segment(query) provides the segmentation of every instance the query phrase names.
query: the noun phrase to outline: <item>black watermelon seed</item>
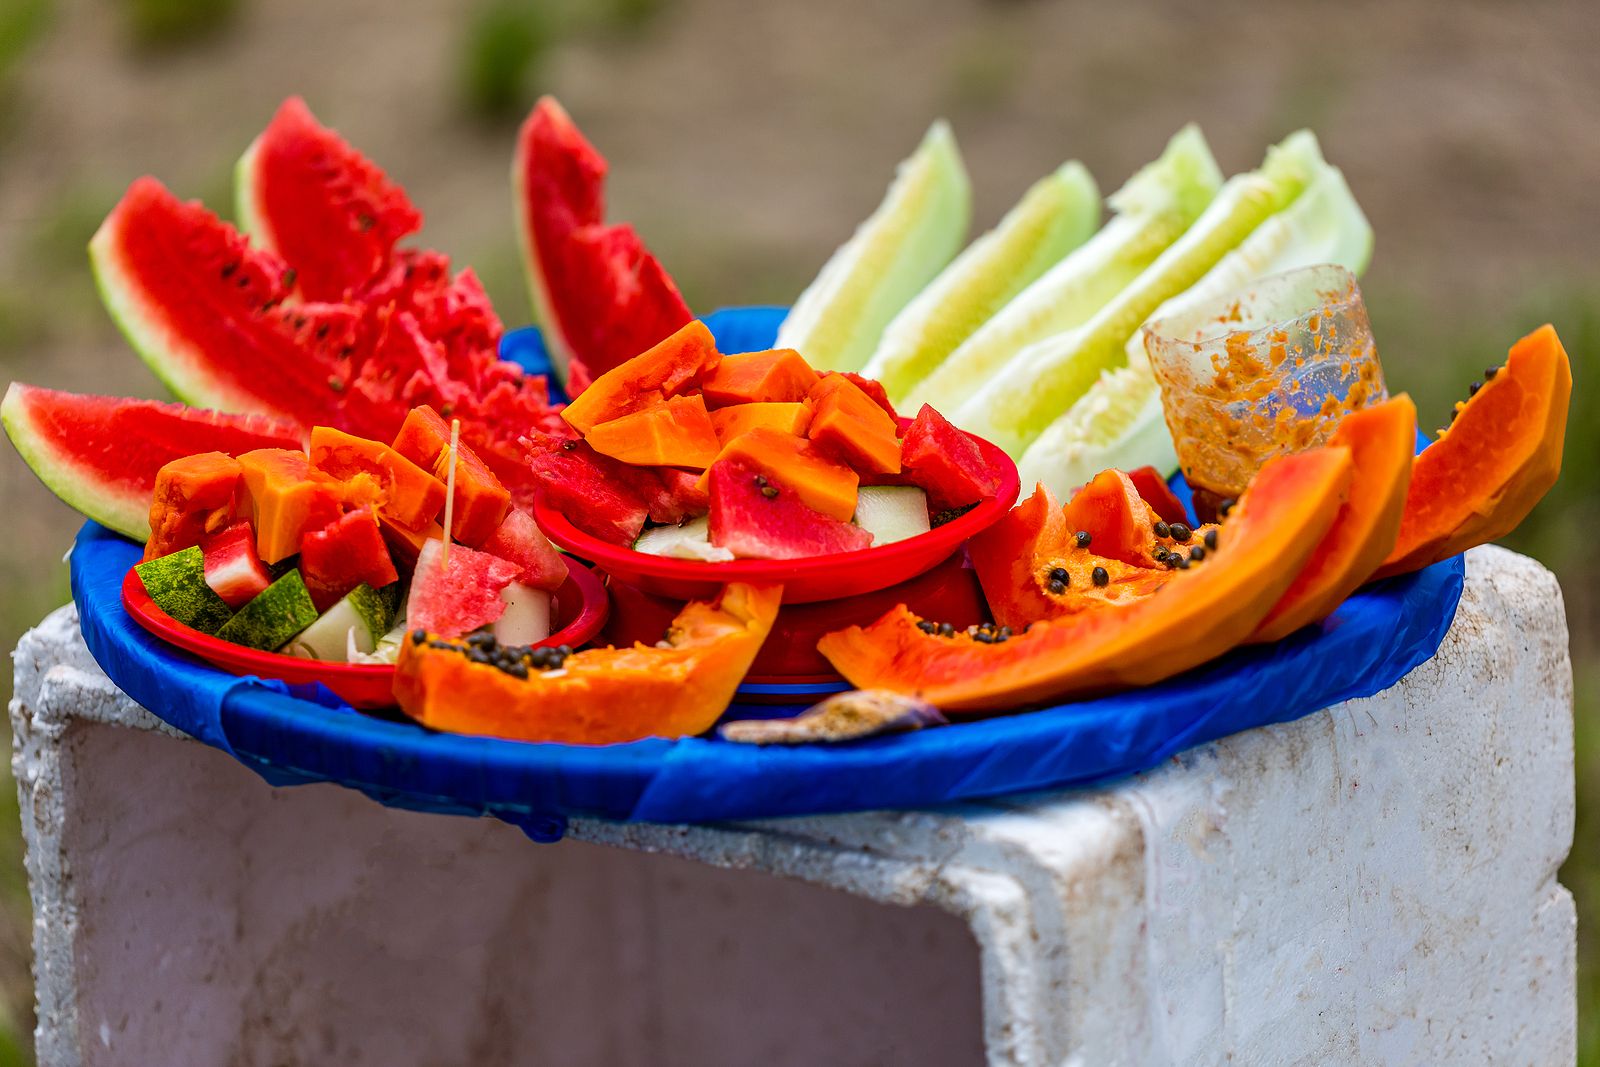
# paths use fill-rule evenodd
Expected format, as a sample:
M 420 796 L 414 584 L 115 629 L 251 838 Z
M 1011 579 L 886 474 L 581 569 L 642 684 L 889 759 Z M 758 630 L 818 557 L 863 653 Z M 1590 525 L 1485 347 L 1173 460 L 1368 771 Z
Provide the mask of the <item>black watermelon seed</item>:
M 561 447 L 565 451 L 573 451 L 577 449 L 579 444 L 576 439 L 569 439 L 562 442 Z
M 1094 585 L 1098 587 L 1103 587 L 1107 585 L 1109 581 L 1109 574 L 1102 566 L 1096 566 L 1091 573 L 1091 578 Z
M 762 496 L 768 499 L 775 499 L 779 494 L 779 490 L 773 486 L 768 485 L 761 488 L 760 492 Z
M 1153 531 L 1157 538 L 1166 538 L 1171 536 L 1171 529 L 1164 521 L 1158 521 L 1154 524 Z
M 1215 550 L 1217 545 L 1218 535 L 1217 530 L 1214 528 L 1206 531 L 1203 537 L 1204 546 L 1208 549 Z
M 1066 592 L 1067 586 L 1064 582 L 1057 580 L 1052 580 L 1048 585 L 1049 592 L 1055 595 L 1061 595 Z
M 1090 545 L 1092 538 L 1090 533 L 1083 530 L 1075 531 L 1074 537 L 1078 548 L 1086 548 Z
M 768 485 L 768 480 L 765 475 L 759 473 L 754 475 L 754 483 L 758 486 L 763 487 Z

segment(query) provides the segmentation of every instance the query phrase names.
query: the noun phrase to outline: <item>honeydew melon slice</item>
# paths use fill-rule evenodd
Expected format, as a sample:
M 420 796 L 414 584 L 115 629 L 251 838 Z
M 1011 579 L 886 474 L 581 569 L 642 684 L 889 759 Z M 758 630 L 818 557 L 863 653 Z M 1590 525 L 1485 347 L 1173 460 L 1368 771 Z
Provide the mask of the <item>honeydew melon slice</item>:
M 1222 184 L 1222 175 L 1199 128 L 1189 124 L 1172 137 L 1160 157 L 1142 168 L 1108 199 L 1116 214 L 1098 233 L 1054 265 L 957 346 L 943 362 L 907 392 L 901 406 L 913 408 L 927 402 L 942 412 L 953 412 L 984 385 L 1027 345 L 1083 324 L 1157 259 L 1200 215 Z
M 1270 150 L 1261 169 L 1231 178 L 1192 226 L 1131 283 L 1082 326 L 1027 346 L 949 417 L 957 426 L 990 440 L 1018 459 L 1049 425 L 1085 394 L 1103 372 L 1123 363 L 1127 341 L 1160 305 L 1193 285 L 1269 217 L 1294 200 L 1325 165 L 1313 135 L 1301 130 Z
M 1073 160 L 1034 184 L 996 226 L 972 243 L 891 321 L 861 373 L 882 382 L 892 400 L 900 401 L 914 384 L 938 367 L 945 357 L 1041 274 L 1090 237 L 1100 221 L 1099 189 L 1085 166 Z
M 492 626 L 492 631 L 497 642 L 503 646 L 530 646 L 546 640 L 551 635 L 551 593 L 520 582 L 513 582 L 499 593 L 507 605 L 505 612 Z
M 216 632 L 217 638 L 237 644 L 262 650 L 277 650 L 317 621 L 318 613 L 298 570 L 290 570 L 243 607 Z
M 1017 465 L 1023 486 L 1043 484 L 1060 499 L 1069 499 L 1075 490 L 1109 467 L 1129 471 L 1148 464 L 1169 476 L 1179 465 L 1164 417 L 1159 388 L 1154 378 L 1145 367 L 1128 366 L 1105 372 L 1092 388 L 1026 450 Z
M 172 618 L 185 625 L 208 634 L 216 633 L 228 623 L 234 614 L 227 604 L 206 582 L 203 551 L 198 545 L 138 564 L 135 569 L 152 601 Z
M 880 206 L 831 257 L 796 301 L 779 329 L 775 347 L 797 349 L 815 369 L 855 371 L 862 367 L 877 346 L 886 326 L 955 256 L 964 241 L 971 215 L 971 184 L 948 123 L 935 121 L 914 153 L 901 164 Z
M 284 653 L 298 657 L 331 662 L 351 662 L 355 656 L 373 653 L 378 642 L 389 629 L 392 620 L 390 603 L 385 595 L 362 583 L 331 607 L 280 650 Z
M 859 488 L 854 523 L 873 535 L 873 546 L 888 544 L 929 532 L 930 526 L 927 497 L 922 489 L 911 486 L 870 486 Z
M 709 539 L 709 516 L 703 516 L 682 524 L 655 527 L 643 531 L 633 544 L 634 550 L 667 557 L 712 562 L 725 562 L 736 558 L 730 550 L 712 544 Z

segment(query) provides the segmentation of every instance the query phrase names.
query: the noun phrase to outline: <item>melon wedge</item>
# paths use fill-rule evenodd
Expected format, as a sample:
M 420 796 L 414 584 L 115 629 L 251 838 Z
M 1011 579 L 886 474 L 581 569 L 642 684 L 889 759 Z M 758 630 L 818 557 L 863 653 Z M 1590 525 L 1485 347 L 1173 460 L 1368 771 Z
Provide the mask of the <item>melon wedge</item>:
M 1027 448 L 1017 464 L 1022 485 L 1042 484 L 1063 500 L 1101 471 L 1112 468 L 1130 470 L 1149 465 L 1167 476 L 1178 468 L 1178 460 L 1165 420 L 1158 383 L 1147 369 L 1127 366 L 1104 372 L 1094 386 Z
M 889 323 L 957 254 L 965 237 L 971 214 L 971 186 L 950 128 L 942 119 L 932 126 L 915 152 L 901 164 L 882 202 L 851 238 L 838 248 L 794 304 L 779 330 L 775 347 L 796 349 L 816 370 L 858 371 L 872 354 Z
M 195 453 L 217 451 L 236 456 L 260 448 L 298 448 L 304 437 L 296 424 L 256 415 L 231 415 L 155 401 L 75 394 L 12 382 L 0 404 L 0 419 L 11 442 L 40 481 L 63 501 L 90 519 L 142 543 L 150 538 L 149 511 L 158 471 L 168 462 Z
M 1036 182 L 994 228 L 973 242 L 891 321 L 861 373 L 882 383 L 893 401 L 905 398 L 912 386 L 938 367 L 945 357 L 1019 293 L 1096 230 L 1100 215 L 1098 187 L 1085 167 L 1074 160 Z

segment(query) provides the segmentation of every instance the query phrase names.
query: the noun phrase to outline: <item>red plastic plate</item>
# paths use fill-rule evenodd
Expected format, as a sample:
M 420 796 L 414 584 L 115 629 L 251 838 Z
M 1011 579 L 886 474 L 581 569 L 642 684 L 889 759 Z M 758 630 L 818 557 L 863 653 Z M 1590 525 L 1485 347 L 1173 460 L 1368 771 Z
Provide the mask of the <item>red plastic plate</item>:
M 993 524 L 1015 504 L 1020 488 L 1017 468 L 1003 449 L 969 434 L 1001 481 L 996 496 L 983 502 L 959 518 L 913 538 L 860 551 L 791 560 L 742 560 L 714 562 L 675 559 L 636 551 L 630 547 L 611 544 L 582 531 L 541 498 L 534 509 L 538 524 L 553 542 L 619 580 L 658 596 L 682 600 L 711 598 L 728 582 L 785 585 L 785 604 L 809 603 L 855 596 L 892 586 L 924 573 L 950 557 L 963 542 Z
M 148 632 L 230 673 L 280 680 L 292 684 L 320 682 L 354 707 L 367 709 L 391 706 L 394 668 L 388 665 L 342 664 L 309 660 L 232 644 L 189 627 L 172 618 L 152 601 L 136 572 L 130 568 L 122 582 L 121 601 L 130 616 Z M 591 570 L 576 561 L 569 561 L 569 577 L 555 594 L 555 623 L 559 628 L 541 645 L 579 647 L 592 640 L 605 623 L 610 603 L 601 581 Z

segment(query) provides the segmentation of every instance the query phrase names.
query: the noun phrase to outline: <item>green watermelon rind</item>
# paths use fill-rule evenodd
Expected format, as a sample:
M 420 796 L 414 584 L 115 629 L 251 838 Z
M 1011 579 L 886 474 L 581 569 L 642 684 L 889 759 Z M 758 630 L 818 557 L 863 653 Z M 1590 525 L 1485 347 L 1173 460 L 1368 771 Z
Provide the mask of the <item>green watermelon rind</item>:
M 250 144 L 235 164 L 233 176 L 236 227 L 256 245 L 271 248 L 276 246 L 274 236 L 265 216 L 260 210 L 255 177 L 255 163 L 259 153 L 262 135 L 258 135 Z
M 196 545 L 180 551 L 138 564 L 135 569 L 152 601 L 173 619 L 200 632 L 218 635 L 234 619 L 234 613 L 222 599 L 205 581 L 203 550 Z
M 41 482 L 65 503 L 95 522 L 142 543 L 149 538 L 149 497 L 133 489 L 110 485 L 95 472 L 86 471 L 74 464 L 70 453 L 50 447 L 48 438 L 36 430 L 25 397 L 28 387 L 14 382 L 8 388 L 0 405 L 0 422 L 16 450 Z
M 298 570 L 288 572 L 246 604 L 214 635 L 222 640 L 263 651 L 272 651 L 280 648 L 316 621 L 318 613 Z

